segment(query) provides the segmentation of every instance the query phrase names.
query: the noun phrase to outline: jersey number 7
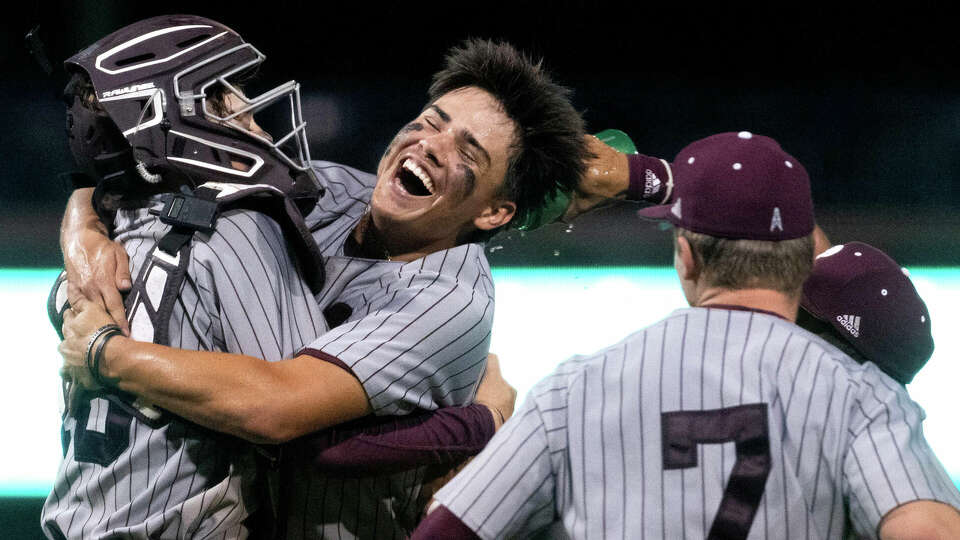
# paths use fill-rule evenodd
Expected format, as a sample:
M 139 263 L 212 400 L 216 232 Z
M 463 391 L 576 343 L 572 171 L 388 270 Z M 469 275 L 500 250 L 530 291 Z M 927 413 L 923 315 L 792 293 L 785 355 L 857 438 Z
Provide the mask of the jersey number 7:
M 762 497 L 771 466 L 768 429 L 768 408 L 766 402 L 727 408 L 701 411 L 677 411 L 662 413 L 661 417 L 663 465 L 666 470 L 698 467 L 697 445 L 702 444 L 713 444 L 735 442 L 736 459 L 719 507 L 709 532 L 708 539 L 746 539 Z

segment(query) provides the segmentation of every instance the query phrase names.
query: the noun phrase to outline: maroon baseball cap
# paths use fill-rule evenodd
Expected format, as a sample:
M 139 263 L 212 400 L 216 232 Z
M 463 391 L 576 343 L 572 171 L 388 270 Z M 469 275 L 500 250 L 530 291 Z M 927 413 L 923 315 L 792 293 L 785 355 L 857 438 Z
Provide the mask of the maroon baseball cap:
M 909 383 L 930 357 L 934 349 L 929 312 L 910 279 L 907 271 L 880 250 L 860 241 L 831 247 L 816 259 L 812 273 L 803 286 L 802 308 L 815 317 L 832 325 L 840 335 L 865 357 L 903 385 Z
M 813 207 L 808 174 L 796 159 L 782 150 L 779 144 L 771 138 L 743 131 L 717 134 L 694 142 L 680 151 L 673 163 L 675 190 L 671 203 L 644 208 L 637 213 L 643 217 L 668 221 L 684 229 L 717 237 L 775 241 L 799 238 L 810 234 L 814 227 Z

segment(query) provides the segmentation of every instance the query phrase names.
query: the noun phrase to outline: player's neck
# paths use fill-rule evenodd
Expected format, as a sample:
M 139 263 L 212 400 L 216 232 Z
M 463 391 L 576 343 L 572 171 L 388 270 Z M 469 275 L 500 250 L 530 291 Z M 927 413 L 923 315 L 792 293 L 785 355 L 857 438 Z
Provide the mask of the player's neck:
M 423 257 L 435 251 L 451 247 L 441 243 L 437 245 L 420 248 L 414 248 L 391 244 L 388 239 L 378 230 L 369 211 L 360 220 L 352 233 L 352 237 L 356 251 L 350 255 L 364 258 L 377 259 L 400 262 L 409 262 Z
M 706 307 L 712 305 L 733 305 L 775 313 L 792 322 L 796 321 L 799 304 L 799 298 L 777 291 L 769 289 L 743 289 L 735 290 L 720 288 L 708 288 L 700 291 L 695 307 Z

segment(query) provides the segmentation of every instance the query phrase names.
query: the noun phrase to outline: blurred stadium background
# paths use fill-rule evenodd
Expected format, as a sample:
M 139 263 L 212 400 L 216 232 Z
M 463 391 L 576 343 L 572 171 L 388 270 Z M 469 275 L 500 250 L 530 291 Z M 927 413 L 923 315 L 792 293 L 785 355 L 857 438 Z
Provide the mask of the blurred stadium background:
M 168 2 L 157 8 L 141 2 L 83 0 L 27 3 L 4 19 L 0 63 L 2 189 L 0 193 L 0 327 L 9 362 L 0 386 L 0 409 L 5 443 L 0 451 L 0 530 L 6 538 L 36 538 L 39 504 L 48 489 L 60 455 L 56 339 L 46 320 L 44 300 L 60 260 L 57 238 L 60 215 L 68 193 L 56 176 L 72 167 L 63 132 L 62 70 L 47 77 L 26 51 L 22 36 L 38 23 L 55 69 L 64 58 L 114 29 L 146 16 L 187 11 L 225 21 L 269 57 L 259 78 L 266 86 L 294 78 L 302 83 L 313 156 L 371 170 L 396 130 L 421 109 L 431 73 L 439 67 L 444 50 L 467 36 L 503 38 L 540 57 L 559 79 L 575 89 L 574 100 L 594 132 L 614 126 L 629 133 L 641 152 L 670 159 L 686 142 L 719 131 L 747 130 L 772 136 L 809 169 L 820 224 L 835 242 L 862 240 L 882 248 L 910 270 L 932 313 L 937 351 L 909 391 L 927 411 L 926 434 L 955 480 L 960 480 L 960 439 L 955 434 L 951 394 L 959 377 L 960 336 L 950 330 L 960 321 L 960 97 L 959 45 L 950 17 L 922 4 L 908 14 L 901 8 L 815 6 L 709 7 L 568 2 L 337 4 L 314 2 Z M 581 218 L 572 228 L 556 225 L 532 232 L 501 235 L 487 246 L 499 293 L 493 348 L 521 394 L 561 359 L 608 344 L 680 306 L 683 300 L 670 272 L 669 236 L 654 225 L 637 220 L 634 205 L 625 204 Z

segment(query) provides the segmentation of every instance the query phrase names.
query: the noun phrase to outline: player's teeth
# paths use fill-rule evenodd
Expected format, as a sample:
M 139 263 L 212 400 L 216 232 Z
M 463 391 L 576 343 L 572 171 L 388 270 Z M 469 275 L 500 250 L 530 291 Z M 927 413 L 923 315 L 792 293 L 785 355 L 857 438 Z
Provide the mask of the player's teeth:
M 428 174 L 421 168 L 409 160 L 403 162 L 403 167 L 413 173 L 422 181 L 424 185 L 431 194 L 434 193 L 434 186 L 432 181 Z

